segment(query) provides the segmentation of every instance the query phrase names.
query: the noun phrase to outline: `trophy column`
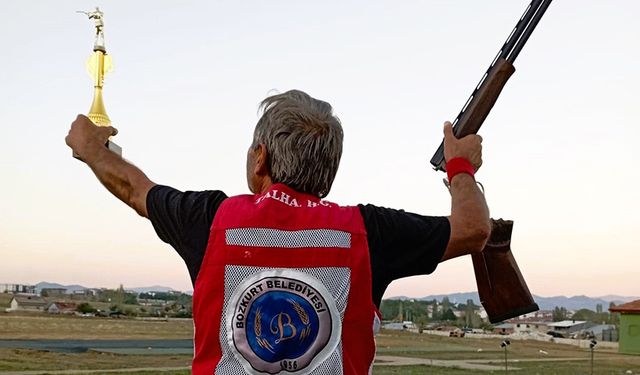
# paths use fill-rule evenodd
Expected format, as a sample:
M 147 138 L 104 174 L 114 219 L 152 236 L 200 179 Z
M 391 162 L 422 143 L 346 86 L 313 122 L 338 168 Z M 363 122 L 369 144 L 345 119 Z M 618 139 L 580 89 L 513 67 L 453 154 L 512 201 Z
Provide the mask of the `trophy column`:
M 94 83 L 94 98 L 87 116 L 96 126 L 111 126 L 111 121 L 106 112 L 102 94 L 104 83 L 104 76 L 111 71 L 113 67 L 111 57 L 106 51 L 103 29 L 104 27 L 103 14 L 97 6 L 94 12 L 79 12 L 85 14 L 95 22 L 96 35 L 92 54 L 87 62 L 87 70 Z M 110 150 L 121 156 L 122 154 L 122 148 L 112 141 L 111 136 L 106 145 Z

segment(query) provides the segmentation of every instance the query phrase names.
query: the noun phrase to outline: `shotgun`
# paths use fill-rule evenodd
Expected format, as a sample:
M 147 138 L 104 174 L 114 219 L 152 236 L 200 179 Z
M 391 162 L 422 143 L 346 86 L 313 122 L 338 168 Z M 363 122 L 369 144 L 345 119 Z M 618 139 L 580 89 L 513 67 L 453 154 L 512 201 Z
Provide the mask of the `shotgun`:
M 472 258 L 480 300 L 492 324 L 540 309 L 533 298 L 519 269 L 510 248 L 513 221 L 492 219 L 492 231 L 489 241 L 481 253 L 473 254 Z M 476 87 L 453 123 L 453 133 L 458 138 L 477 133 L 495 103 L 507 81 L 515 71 L 513 63 L 550 4 L 552 0 L 532 0 Z M 446 171 L 444 155 L 444 140 L 430 161 L 435 170 Z

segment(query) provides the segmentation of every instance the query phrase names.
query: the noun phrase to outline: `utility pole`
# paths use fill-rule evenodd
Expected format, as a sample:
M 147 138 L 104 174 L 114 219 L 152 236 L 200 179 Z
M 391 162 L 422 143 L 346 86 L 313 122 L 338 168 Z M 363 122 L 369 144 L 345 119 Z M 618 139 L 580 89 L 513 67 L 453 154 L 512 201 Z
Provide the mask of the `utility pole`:
M 590 374 L 593 375 L 594 371 L 594 349 L 597 344 L 597 341 L 592 339 L 590 342 L 591 361 L 591 370 Z
M 510 344 L 510 342 L 509 340 L 505 340 L 501 343 L 500 347 L 504 348 L 505 368 L 505 373 L 508 373 L 508 352 L 507 348 Z

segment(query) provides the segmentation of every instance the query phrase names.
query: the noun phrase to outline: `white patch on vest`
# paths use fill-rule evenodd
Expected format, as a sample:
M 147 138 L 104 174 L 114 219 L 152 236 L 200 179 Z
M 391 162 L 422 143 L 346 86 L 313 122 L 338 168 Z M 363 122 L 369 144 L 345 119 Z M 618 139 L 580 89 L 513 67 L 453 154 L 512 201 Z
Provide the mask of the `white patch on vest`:
M 264 271 L 256 274 L 240 284 L 230 299 L 226 314 L 228 333 L 228 344 L 234 351 L 236 357 L 248 371 L 252 369 L 270 374 L 288 373 L 307 374 L 328 358 L 335 349 L 340 339 L 341 331 L 341 319 L 330 293 L 318 280 L 302 272 L 281 269 Z
M 351 233 L 343 231 L 328 229 L 312 229 L 292 231 L 269 228 L 235 228 L 225 230 L 225 240 L 227 245 L 261 247 L 294 248 L 306 248 L 310 247 L 321 248 L 333 247 L 342 248 L 351 248 Z

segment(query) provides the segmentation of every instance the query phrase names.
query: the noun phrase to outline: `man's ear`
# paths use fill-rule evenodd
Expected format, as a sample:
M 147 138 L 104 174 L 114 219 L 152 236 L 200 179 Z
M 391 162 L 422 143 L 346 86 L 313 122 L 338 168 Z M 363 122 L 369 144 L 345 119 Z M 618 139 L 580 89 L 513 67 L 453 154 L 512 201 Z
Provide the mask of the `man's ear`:
M 254 173 L 259 176 L 269 175 L 268 160 L 269 155 L 265 144 L 260 144 L 254 148 L 254 161 L 255 159 L 254 168 Z

